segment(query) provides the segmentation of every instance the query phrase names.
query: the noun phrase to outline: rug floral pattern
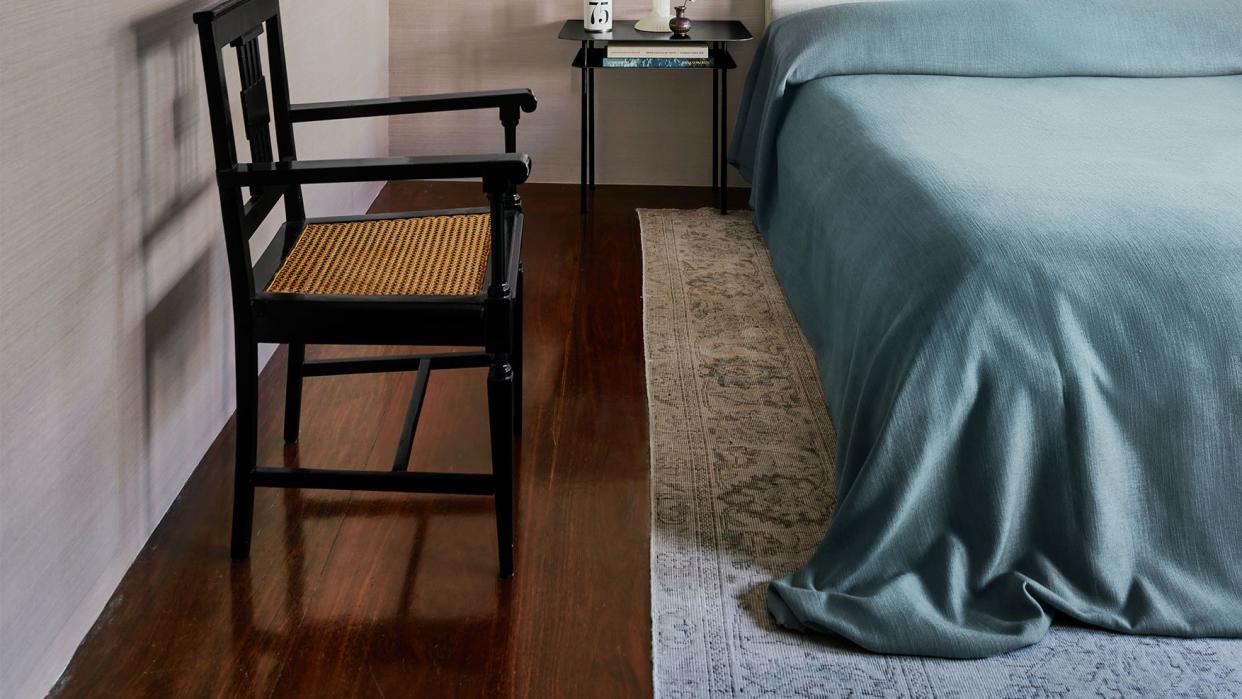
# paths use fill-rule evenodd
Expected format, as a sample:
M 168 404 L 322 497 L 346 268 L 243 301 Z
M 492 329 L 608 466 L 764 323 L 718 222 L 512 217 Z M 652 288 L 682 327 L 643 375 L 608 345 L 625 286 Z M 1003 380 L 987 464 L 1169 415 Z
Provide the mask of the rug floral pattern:
M 869 654 L 841 641 L 791 633 L 775 626 L 765 607 L 766 582 L 802 566 L 820 540 L 833 510 L 835 438 L 811 351 L 794 320 L 771 269 L 767 250 L 745 211 L 723 217 L 710 210 L 639 210 L 643 238 L 645 330 L 652 469 L 652 540 L 651 567 L 653 646 L 656 696 L 672 699 L 695 697 L 1242 697 L 1242 641 L 1134 637 L 1057 624 L 1041 644 L 993 659 L 961 661 Z

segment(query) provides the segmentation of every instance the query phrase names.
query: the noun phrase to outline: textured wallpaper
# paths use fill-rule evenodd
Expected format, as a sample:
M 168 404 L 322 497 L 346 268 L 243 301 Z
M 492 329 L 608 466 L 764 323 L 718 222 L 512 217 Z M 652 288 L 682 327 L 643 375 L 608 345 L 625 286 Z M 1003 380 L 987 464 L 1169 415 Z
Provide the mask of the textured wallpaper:
M 5 0 L 0 15 L 0 266 L 0 697 L 41 696 L 50 688 L 129 565 L 233 410 L 231 312 L 198 49 L 190 16 L 193 6 L 156 0 L 81 2 L 77 0 Z M 285 0 L 284 16 L 294 102 L 388 95 L 388 0 Z M 382 119 L 299 126 L 299 155 L 308 158 L 387 154 L 387 127 Z M 365 211 L 379 184 L 308 188 L 307 203 L 311 215 Z
M 569 66 L 579 44 L 556 39 L 564 19 L 582 19 L 582 0 L 479 0 L 467 3 L 438 0 L 390 0 L 390 83 L 394 94 L 520 87 L 531 87 L 539 100 L 538 112 L 524 116 L 518 131 L 518 148 L 533 155 L 533 182 L 577 182 L 579 177 L 580 72 Z M 597 180 L 601 183 L 710 185 L 711 171 L 711 77 L 709 71 L 600 71 L 596 73 Z M 477 152 L 487 149 L 502 150 L 501 131 L 494 113 L 481 111 L 467 114 L 400 117 L 391 120 L 390 135 L 394 154 Z M 764 28 L 765 0 L 701 0 L 690 6 L 690 18 L 742 20 L 757 37 Z M 736 107 L 753 50 L 753 43 L 735 49 L 740 68 L 729 76 L 730 114 Z M 614 0 L 616 17 L 634 20 L 650 11 L 651 0 Z

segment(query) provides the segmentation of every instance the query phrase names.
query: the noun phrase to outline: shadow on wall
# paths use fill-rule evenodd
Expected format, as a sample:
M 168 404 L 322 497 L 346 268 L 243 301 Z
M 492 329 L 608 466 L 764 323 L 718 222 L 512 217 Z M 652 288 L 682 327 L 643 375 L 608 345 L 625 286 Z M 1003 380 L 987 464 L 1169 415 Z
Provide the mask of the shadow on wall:
M 134 161 L 130 168 L 123 168 L 122 211 L 138 209 L 137 249 L 128 251 L 135 273 L 130 293 L 139 296 L 144 312 L 140 328 L 143 366 L 142 413 L 142 481 L 139 495 L 145 529 L 150 532 L 185 480 L 184 468 L 195 463 L 218 429 L 219 416 L 230 413 L 232 396 L 230 318 L 227 298 L 215 298 L 213 291 L 228 288 L 215 198 L 206 196 L 213 186 L 213 158 L 202 82 L 197 31 L 190 15 L 203 5 L 202 1 L 181 2 L 142 18 L 130 25 L 136 70 L 128 75 L 136 102 L 137 123 L 122 127 L 121 152 Z
M 0 30 L 0 120 L 5 173 L 0 184 L 5 226 L 0 227 L 0 341 L 4 354 L 0 382 L 0 464 L 3 534 L 0 538 L 0 617 L 0 696 L 39 696 L 52 686 L 129 566 L 229 418 L 234 403 L 231 303 L 219 205 L 212 183 L 214 168 L 193 12 L 212 0 L 132 0 L 128 2 L 75 2 L 71 0 L 6 0 Z M 284 0 L 299 9 L 298 38 L 288 44 L 292 62 L 309 64 L 301 100 L 323 87 L 381 95 L 387 89 L 386 0 Z M 380 156 L 388 150 L 384 122 L 372 120 L 338 125 L 327 123 L 300 135 L 310 157 Z M 364 212 L 380 187 L 366 182 L 308 194 L 308 208 L 341 214 Z M 324 54 L 323 43 L 344 36 L 351 50 Z M 261 245 L 280 223 L 274 219 L 253 241 Z M 226 555 L 225 536 L 210 555 Z

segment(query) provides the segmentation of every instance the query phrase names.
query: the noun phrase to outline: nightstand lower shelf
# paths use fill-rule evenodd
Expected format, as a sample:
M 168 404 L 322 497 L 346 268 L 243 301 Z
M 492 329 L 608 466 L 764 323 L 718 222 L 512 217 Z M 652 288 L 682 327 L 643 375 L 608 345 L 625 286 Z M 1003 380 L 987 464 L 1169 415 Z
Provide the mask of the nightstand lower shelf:
M 712 60 L 712 66 L 610 66 L 604 65 L 604 59 L 606 55 L 606 48 L 585 48 L 578 51 L 571 65 L 575 68 L 584 68 L 584 55 L 588 56 L 585 66 L 592 69 L 613 70 L 633 70 L 637 69 L 654 70 L 731 70 L 737 67 L 735 60 L 726 50 L 710 49 L 709 56 Z
M 582 213 L 588 213 L 588 190 L 595 190 L 596 137 L 595 132 L 595 70 L 698 70 L 711 72 L 713 81 L 712 102 L 712 166 L 711 185 L 717 196 L 719 210 L 723 214 L 728 212 L 726 187 L 727 117 L 727 73 L 737 67 L 725 41 L 709 42 L 709 54 L 713 61 L 711 66 L 670 68 L 642 66 L 607 67 L 602 64 L 606 49 L 595 44 L 607 42 L 584 40 L 571 65 L 581 71 L 581 141 L 580 206 Z

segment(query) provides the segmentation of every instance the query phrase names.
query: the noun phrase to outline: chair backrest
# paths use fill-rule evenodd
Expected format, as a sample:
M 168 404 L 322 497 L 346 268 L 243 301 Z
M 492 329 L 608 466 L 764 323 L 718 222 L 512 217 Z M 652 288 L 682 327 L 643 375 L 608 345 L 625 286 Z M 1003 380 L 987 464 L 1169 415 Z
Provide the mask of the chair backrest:
M 218 171 L 231 169 L 239 163 L 234 133 L 233 116 L 225 65 L 225 48 L 235 49 L 240 85 L 240 115 L 252 162 L 260 163 L 296 159 L 293 128 L 289 112 L 290 98 L 278 0 L 225 0 L 192 15 L 199 31 L 216 166 Z M 240 292 L 248 299 L 255 292 L 248 241 L 279 199 L 284 198 L 287 219 L 290 223 L 306 219 L 301 190 L 299 186 L 252 188 L 246 202 L 241 199 L 241 188 L 221 187 L 221 202 L 235 302 Z M 265 35 L 270 69 L 270 85 L 265 75 L 259 39 Z M 274 120 L 277 150 L 274 155 L 271 134 Z

